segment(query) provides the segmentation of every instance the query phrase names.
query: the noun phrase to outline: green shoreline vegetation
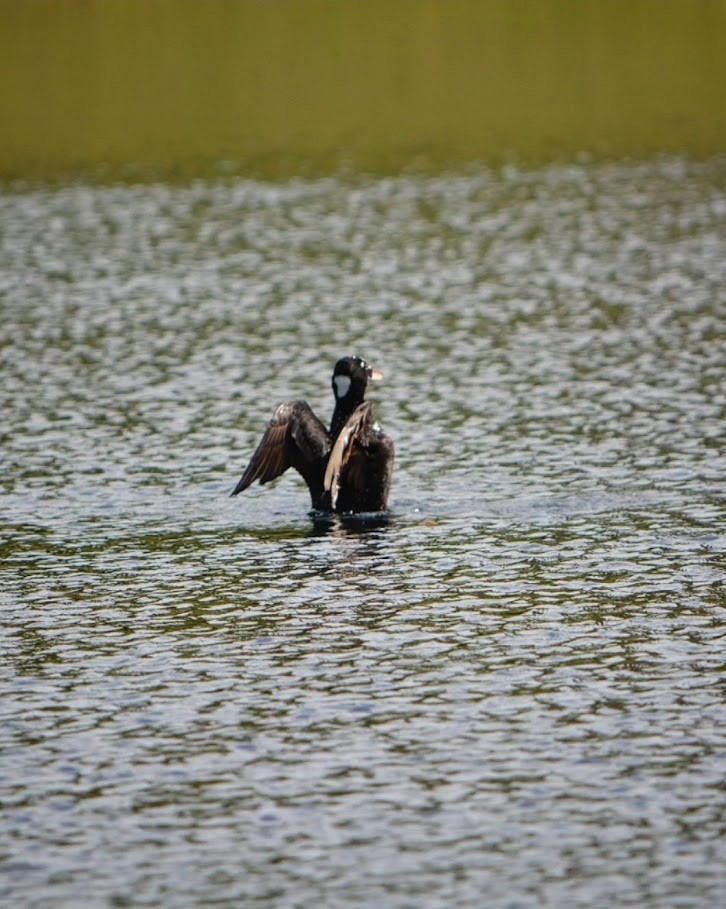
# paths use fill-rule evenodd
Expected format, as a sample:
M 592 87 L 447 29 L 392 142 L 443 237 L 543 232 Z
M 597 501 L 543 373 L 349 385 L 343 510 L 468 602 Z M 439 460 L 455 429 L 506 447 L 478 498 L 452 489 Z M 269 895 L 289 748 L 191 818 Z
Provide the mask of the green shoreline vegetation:
M 153 0 L 0 0 L 0 179 L 59 179 L 79 173 L 138 178 L 146 173 L 169 179 L 237 172 L 271 178 L 331 172 L 345 166 L 374 173 L 457 165 L 473 160 L 496 164 L 512 156 L 530 162 L 566 158 L 585 152 L 597 157 L 642 157 L 668 151 L 706 157 L 726 151 L 726 116 L 722 93 L 726 80 L 726 4 L 718 0 L 517 0 L 277 0 L 269 3 L 256 0 Z

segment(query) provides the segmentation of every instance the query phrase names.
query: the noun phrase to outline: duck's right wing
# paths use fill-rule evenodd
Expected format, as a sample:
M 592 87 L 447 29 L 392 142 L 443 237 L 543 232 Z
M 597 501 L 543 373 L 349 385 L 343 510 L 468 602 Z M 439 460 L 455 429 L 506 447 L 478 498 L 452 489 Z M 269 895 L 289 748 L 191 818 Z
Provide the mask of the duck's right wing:
M 289 401 L 278 406 L 261 440 L 241 478 L 231 494 L 236 495 L 258 480 L 262 485 L 278 477 L 291 467 L 297 470 L 306 481 L 313 497 L 317 491 L 316 486 L 322 486 L 322 478 L 326 459 L 330 449 L 330 441 L 328 431 L 305 401 Z

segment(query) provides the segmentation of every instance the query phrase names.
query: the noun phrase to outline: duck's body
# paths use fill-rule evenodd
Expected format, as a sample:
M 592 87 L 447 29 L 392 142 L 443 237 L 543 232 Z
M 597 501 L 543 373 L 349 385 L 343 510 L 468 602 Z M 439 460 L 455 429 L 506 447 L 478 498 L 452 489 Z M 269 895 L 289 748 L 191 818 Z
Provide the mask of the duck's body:
M 262 484 L 273 480 L 290 467 L 296 469 L 307 482 L 313 509 L 325 512 L 373 512 L 386 510 L 390 487 L 394 455 L 393 442 L 372 419 L 372 404 L 363 401 L 368 380 L 383 378 L 358 357 L 347 357 L 337 361 L 331 381 L 336 403 L 329 431 L 303 400 L 289 401 L 278 406 L 259 444 L 232 495 L 236 495 L 257 480 Z

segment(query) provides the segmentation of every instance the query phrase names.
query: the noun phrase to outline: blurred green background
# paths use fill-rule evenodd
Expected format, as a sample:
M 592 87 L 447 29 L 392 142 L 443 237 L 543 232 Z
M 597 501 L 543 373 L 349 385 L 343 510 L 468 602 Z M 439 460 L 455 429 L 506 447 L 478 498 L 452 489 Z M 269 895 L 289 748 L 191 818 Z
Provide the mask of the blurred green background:
M 493 163 L 512 156 L 529 161 L 568 157 L 584 150 L 599 156 L 642 156 L 665 150 L 703 156 L 726 149 L 726 3 L 719 0 L 283 0 L 0 0 L 0 178 L 61 178 L 80 171 L 115 176 L 148 172 L 169 178 L 208 174 L 224 169 L 270 177 L 323 172 L 345 165 L 382 174 L 415 165 L 440 167 L 478 159 Z

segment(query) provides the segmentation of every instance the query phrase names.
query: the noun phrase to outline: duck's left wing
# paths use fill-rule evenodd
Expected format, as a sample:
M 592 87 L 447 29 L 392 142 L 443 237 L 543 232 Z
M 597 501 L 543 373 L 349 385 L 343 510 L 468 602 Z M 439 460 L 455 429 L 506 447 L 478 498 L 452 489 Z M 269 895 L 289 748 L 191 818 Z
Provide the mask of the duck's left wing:
M 361 495 L 365 492 L 367 481 L 367 454 L 361 443 L 372 416 L 372 404 L 365 402 L 355 409 L 338 436 L 330 454 L 324 478 L 324 490 L 330 497 L 331 508 L 335 511 L 342 486 Z

